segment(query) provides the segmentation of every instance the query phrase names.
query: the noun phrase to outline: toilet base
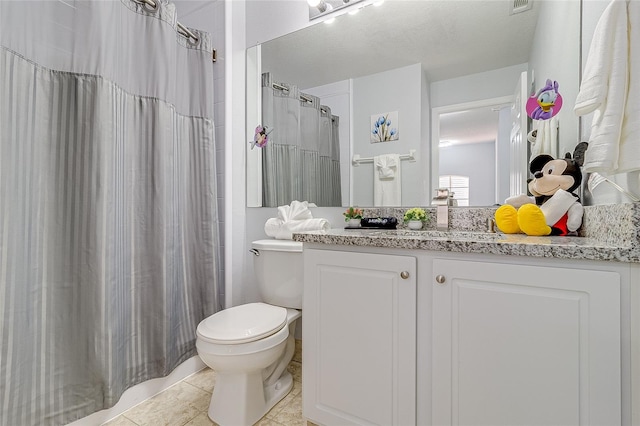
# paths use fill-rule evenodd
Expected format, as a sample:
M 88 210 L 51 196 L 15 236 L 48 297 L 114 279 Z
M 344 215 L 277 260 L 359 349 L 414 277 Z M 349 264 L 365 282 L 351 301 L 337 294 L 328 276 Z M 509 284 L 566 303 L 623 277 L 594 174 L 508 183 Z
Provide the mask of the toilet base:
M 293 386 L 293 379 L 289 371 L 284 371 L 280 378 L 273 384 L 264 386 L 261 371 L 244 375 L 233 374 L 226 377 L 217 376 L 208 413 L 208 417 L 216 423 L 222 426 L 231 425 L 229 426 L 253 425 L 290 392 Z M 229 410 L 229 406 L 233 406 L 233 410 Z M 244 398 L 239 398 L 242 394 Z

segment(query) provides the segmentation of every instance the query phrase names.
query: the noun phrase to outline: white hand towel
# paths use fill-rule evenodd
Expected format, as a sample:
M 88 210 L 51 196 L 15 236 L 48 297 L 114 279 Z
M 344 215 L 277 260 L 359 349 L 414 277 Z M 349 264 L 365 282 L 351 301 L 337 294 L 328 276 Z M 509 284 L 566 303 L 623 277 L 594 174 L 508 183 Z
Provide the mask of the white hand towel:
M 401 206 L 401 175 L 400 158 L 398 154 L 387 154 L 374 157 L 374 178 L 374 206 Z
M 558 156 L 558 142 L 557 138 L 558 120 L 556 116 L 548 120 L 534 120 L 534 127 L 536 132 L 536 136 L 531 146 L 531 158 L 541 154 L 547 154 L 557 158 Z M 530 142 L 534 138 L 529 138 Z
M 629 75 L 628 82 L 628 87 L 624 118 L 623 120 L 618 167 L 617 173 L 636 171 L 640 170 L 640 2 L 636 0 L 627 2 L 628 14 L 628 34 L 629 46 L 628 50 L 629 54 L 628 71 Z
M 625 0 L 613 0 L 606 8 L 597 24 L 591 44 L 574 110 L 578 116 L 594 112 L 588 150 L 585 155 L 584 170 L 590 172 L 598 171 L 609 172 L 617 170 L 619 165 L 621 131 L 628 88 L 627 84 L 629 55 L 627 4 Z
M 382 180 L 395 178 L 396 171 L 399 163 L 399 159 L 392 155 L 385 155 L 376 157 L 375 162 L 375 166 L 378 171 L 378 177 Z

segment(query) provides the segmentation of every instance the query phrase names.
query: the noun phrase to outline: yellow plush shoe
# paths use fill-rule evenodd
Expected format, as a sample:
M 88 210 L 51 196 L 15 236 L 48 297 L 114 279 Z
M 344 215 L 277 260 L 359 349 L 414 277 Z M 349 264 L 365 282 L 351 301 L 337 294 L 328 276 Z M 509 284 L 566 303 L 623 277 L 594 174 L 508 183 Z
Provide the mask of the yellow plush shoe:
M 524 204 L 518 211 L 518 224 L 521 230 L 526 234 L 532 236 L 545 236 L 551 234 L 551 228 L 546 223 L 545 216 L 538 206 L 534 204 Z
M 522 232 L 518 224 L 518 215 L 517 211 L 514 206 L 508 205 L 503 205 L 496 210 L 495 215 L 495 219 L 497 227 L 505 234 L 513 234 Z

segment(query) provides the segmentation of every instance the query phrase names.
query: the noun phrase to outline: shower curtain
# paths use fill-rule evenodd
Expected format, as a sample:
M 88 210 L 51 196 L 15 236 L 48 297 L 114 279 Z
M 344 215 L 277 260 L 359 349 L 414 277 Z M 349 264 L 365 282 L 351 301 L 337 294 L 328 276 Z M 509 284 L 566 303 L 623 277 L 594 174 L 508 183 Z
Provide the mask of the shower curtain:
M 114 405 L 127 387 L 166 374 L 195 353 L 195 330 L 198 322 L 220 308 L 217 296 L 218 242 L 214 146 L 211 45 L 208 34 L 191 29 L 197 40 L 183 36 L 178 30 L 174 5 L 156 0 L 156 8 L 132 0 L 110 1 L 0 1 L 0 425 L 61 425 Z
M 340 162 L 339 139 L 339 117 L 332 115 L 329 107 L 321 105 L 318 97 L 303 93 L 293 84 L 274 82 L 271 73 L 263 73 L 262 78 L 262 123 L 272 130 L 269 136 L 270 142 L 262 149 L 263 191 L 263 207 L 274 207 L 287 204 L 294 200 L 308 201 L 320 206 L 341 206 Z

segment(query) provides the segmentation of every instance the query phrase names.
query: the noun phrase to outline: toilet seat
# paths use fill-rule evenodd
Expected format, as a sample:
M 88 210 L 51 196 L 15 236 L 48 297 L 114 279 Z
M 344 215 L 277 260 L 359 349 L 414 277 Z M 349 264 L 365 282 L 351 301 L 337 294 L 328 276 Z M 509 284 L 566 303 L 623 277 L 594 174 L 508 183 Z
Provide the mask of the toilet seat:
M 206 342 L 223 345 L 229 345 L 247 343 L 263 339 L 280 331 L 287 323 L 287 309 L 263 303 L 250 303 L 223 310 L 201 321 L 196 330 L 197 336 Z

